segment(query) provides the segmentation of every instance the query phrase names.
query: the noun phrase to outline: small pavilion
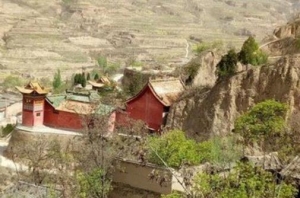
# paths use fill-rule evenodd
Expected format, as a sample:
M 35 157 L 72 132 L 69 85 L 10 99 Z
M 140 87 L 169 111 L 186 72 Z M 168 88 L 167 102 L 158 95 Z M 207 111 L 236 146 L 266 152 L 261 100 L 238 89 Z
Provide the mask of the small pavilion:
M 43 125 L 44 121 L 44 109 L 45 99 L 48 92 L 47 90 L 38 83 L 36 82 L 30 82 L 24 87 L 16 87 L 21 94 L 23 95 L 22 120 L 22 125 L 27 126 L 38 126 Z

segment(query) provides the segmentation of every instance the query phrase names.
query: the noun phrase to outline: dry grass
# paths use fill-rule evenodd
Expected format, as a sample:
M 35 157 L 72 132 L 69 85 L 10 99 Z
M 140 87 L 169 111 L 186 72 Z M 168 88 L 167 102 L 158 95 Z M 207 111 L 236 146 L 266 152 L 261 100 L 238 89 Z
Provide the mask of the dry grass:
M 186 40 L 191 34 L 207 42 L 215 40 L 223 40 L 225 44 L 240 46 L 247 36 L 234 34 L 243 28 L 246 28 L 257 36 L 257 41 L 272 32 L 275 26 L 285 24 L 287 16 L 285 15 L 291 11 L 291 5 L 279 0 L 265 0 L 263 3 L 259 0 L 244 3 L 236 0 L 227 1 L 223 0 L 216 1 L 206 0 L 201 1 L 171 0 L 160 1 L 128 0 L 115 1 L 111 0 L 79 0 L 62 3 L 58 1 L 24 0 L 14 0 L 9 2 L 0 0 L 3 6 L 0 10 L 0 24 L 3 28 L 0 32 L 0 36 L 6 35 L 4 46 L 1 50 L 2 55 L 0 63 L 8 68 L 17 68 L 22 72 L 32 73 L 36 76 L 41 77 L 47 75 L 35 70 L 49 68 L 54 70 L 64 65 L 71 71 L 84 65 L 91 65 L 91 59 L 90 54 L 106 54 L 111 61 L 120 60 L 124 63 L 130 57 L 140 55 L 150 57 L 160 63 L 166 64 L 185 57 Z M 88 36 L 97 39 L 101 39 L 97 45 L 84 45 L 85 41 L 89 44 Z M 70 42 L 69 38 L 84 38 L 79 42 Z M 44 54 L 29 53 L 34 51 L 45 52 Z M 59 54 L 58 58 L 53 54 Z

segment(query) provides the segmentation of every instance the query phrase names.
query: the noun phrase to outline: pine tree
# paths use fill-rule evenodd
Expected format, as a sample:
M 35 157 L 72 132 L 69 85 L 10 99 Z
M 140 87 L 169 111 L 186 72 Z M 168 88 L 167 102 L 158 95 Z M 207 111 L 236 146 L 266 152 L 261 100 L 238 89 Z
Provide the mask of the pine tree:
M 81 75 L 81 80 L 80 85 L 81 83 L 82 87 L 86 87 L 86 80 L 84 76 L 85 75 Z
M 59 69 L 58 69 L 54 76 L 54 79 L 52 84 L 54 89 L 55 89 L 59 88 L 62 84 L 61 76 L 60 71 Z
M 98 80 L 99 79 L 99 75 L 96 73 L 94 77 L 94 80 Z

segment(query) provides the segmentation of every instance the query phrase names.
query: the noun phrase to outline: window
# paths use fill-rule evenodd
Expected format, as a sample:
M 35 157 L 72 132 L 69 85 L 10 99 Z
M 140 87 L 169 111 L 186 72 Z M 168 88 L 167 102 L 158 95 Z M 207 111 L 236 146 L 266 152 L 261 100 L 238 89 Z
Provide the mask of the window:
M 36 115 L 38 118 L 41 114 L 42 113 L 36 113 Z

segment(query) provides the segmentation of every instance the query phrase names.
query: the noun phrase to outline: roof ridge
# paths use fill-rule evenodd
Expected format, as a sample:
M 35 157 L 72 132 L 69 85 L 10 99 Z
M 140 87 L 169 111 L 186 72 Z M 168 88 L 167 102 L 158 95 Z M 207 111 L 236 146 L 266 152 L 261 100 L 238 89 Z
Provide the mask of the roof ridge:
M 181 82 L 181 79 L 179 78 L 175 78 L 171 77 L 173 78 L 161 78 L 153 79 L 149 79 L 149 82 L 158 82 L 167 81 L 171 81 L 180 80 Z

